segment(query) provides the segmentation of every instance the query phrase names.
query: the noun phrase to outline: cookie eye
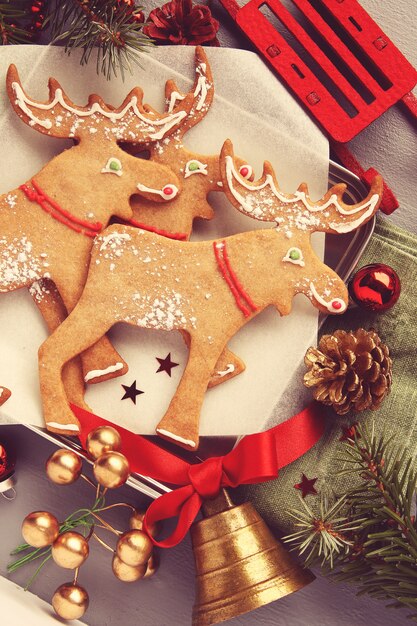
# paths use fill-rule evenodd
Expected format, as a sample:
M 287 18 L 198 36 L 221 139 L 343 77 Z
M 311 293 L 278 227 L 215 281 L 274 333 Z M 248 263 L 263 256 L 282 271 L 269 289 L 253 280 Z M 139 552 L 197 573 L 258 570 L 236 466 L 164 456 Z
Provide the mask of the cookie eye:
M 248 179 L 252 176 L 253 170 L 253 169 L 250 165 L 246 164 L 244 165 L 243 165 L 239 168 L 239 172 L 242 177 L 246 179 Z
M 195 159 L 186 162 L 185 168 L 184 179 L 194 174 L 200 174 L 207 175 L 207 165 Z
M 281 259 L 285 262 L 288 262 L 293 264 L 302 266 L 302 268 L 305 264 L 303 257 L 302 251 L 299 248 L 295 247 L 290 247 L 283 259 Z
M 118 158 L 112 157 L 108 159 L 108 160 L 105 167 L 100 171 L 103 173 L 112 173 L 118 175 L 116 176 L 121 176 L 122 174 L 122 166 L 121 162 Z

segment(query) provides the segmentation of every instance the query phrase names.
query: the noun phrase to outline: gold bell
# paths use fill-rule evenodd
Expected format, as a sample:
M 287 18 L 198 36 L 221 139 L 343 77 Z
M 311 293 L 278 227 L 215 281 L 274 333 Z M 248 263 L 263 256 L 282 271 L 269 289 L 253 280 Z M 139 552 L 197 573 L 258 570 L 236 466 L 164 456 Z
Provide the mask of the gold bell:
M 296 591 L 311 583 L 316 578 L 310 571 L 302 568 L 282 545 L 275 539 L 262 518 L 250 502 L 235 507 L 224 489 L 216 499 L 206 501 L 203 507 L 204 519 L 195 523 L 191 529 L 191 534 L 196 570 L 196 596 L 193 612 L 193 626 L 208 626 L 222 622 L 260 607 Z

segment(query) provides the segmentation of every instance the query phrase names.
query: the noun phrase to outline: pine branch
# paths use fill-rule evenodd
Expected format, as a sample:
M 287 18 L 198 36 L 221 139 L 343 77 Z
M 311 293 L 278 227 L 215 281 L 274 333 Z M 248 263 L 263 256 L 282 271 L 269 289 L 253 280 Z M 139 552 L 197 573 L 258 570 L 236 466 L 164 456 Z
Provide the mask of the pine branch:
M 414 610 L 413 619 L 417 620 L 417 526 L 413 509 L 415 505 L 417 477 L 413 459 L 406 449 L 397 447 L 392 438 L 376 435 L 373 429 L 358 428 L 355 436 L 344 444 L 344 455 L 336 460 L 344 462 L 339 474 L 355 476 L 357 485 L 332 506 L 322 498 L 320 513 L 316 514 L 304 504 L 307 513 L 298 511 L 291 514 L 298 520 L 299 532 L 284 538 L 294 545 L 301 556 L 310 548 L 305 561 L 306 567 L 319 562 L 326 572 L 334 568 L 332 578 L 338 581 L 354 583 L 359 586 L 359 594 L 367 594 L 375 598 L 392 601 L 392 607 L 406 606 Z
M 300 530 L 282 539 L 286 542 L 295 544 L 300 556 L 306 554 L 304 558 L 305 566 L 309 567 L 319 562 L 323 567 L 327 566 L 333 569 L 336 559 L 344 559 L 354 546 L 353 533 L 358 530 L 363 519 L 348 515 L 348 507 L 345 495 L 330 506 L 327 496 L 322 496 L 320 503 L 320 509 L 317 515 L 300 496 L 300 503 L 304 506 L 304 511 L 289 511 L 289 515 L 296 520 L 296 525 Z
M 44 25 L 50 30 L 53 43 L 61 42 L 65 44 L 65 50 L 69 54 L 76 48 L 82 48 L 81 65 L 88 64 L 92 54 L 96 53 L 96 60 L 97 72 L 105 75 L 108 80 L 119 71 L 123 78 L 125 70 L 132 71 L 132 63 L 139 63 L 139 55 L 153 42 L 142 31 L 143 24 L 134 18 L 140 11 L 139 7 L 134 10 L 125 3 L 114 0 L 50 0 L 48 14 Z
M 31 41 L 33 35 L 29 31 L 24 29 L 21 22 L 28 22 L 31 17 L 31 10 L 32 0 L 7 0 L 0 3 L 0 44 L 3 45 L 27 43 Z

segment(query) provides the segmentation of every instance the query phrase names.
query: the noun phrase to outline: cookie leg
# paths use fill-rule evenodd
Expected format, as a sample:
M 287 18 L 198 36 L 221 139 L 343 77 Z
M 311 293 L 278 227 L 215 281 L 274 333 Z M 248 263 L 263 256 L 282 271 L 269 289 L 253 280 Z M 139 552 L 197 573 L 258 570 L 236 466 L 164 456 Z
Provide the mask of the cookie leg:
M 29 291 L 48 328 L 49 333 L 52 334 L 55 330 L 67 317 L 67 310 L 55 285 L 51 280 L 42 278 L 31 286 Z M 79 405 L 83 403 L 84 393 L 84 384 L 80 359 L 76 358 L 67 363 L 63 370 L 63 380 L 68 399 L 75 404 Z
M 113 378 L 123 375 L 128 372 L 128 365 L 115 349 L 105 334 L 99 341 L 92 346 L 81 355 L 85 383 L 90 384 L 98 383 Z
M 62 378 L 62 370 L 64 365 L 99 340 L 108 330 L 111 324 L 86 324 L 85 319 L 89 312 L 89 307 L 78 306 L 72 313 L 41 346 L 39 350 L 39 372 L 44 418 L 48 429 L 61 434 L 78 434 L 80 425 L 71 410 L 68 401 Z M 87 407 L 83 402 L 82 406 Z
M 101 382 L 127 373 L 128 369 L 128 365 L 114 348 L 111 343 L 104 334 L 97 343 L 93 345 L 81 355 L 84 382 L 89 384 Z M 67 275 L 63 280 L 57 279 L 56 282 L 58 290 L 68 311 L 71 312 L 76 305 L 81 296 L 83 280 L 74 280 L 72 286 L 68 281 Z
M 177 389 L 165 414 L 157 426 L 156 431 L 158 435 L 177 444 L 182 447 L 192 450 L 197 450 L 199 441 L 199 421 L 201 408 L 212 371 L 218 359 L 220 350 L 206 344 L 195 339 L 191 338 L 188 361 Z
M 219 358 L 216 364 L 208 384 L 208 388 L 212 388 L 237 376 L 245 370 L 245 363 L 236 355 L 227 348 L 225 349 Z
M 214 368 L 208 384 L 208 388 L 211 388 L 220 384 L 238 375 L 244 371 L 246 367 L 242 360 L 227 348 L 225 348 L 219 358 Z M 184 341 L 188 348 L 190 347 L 190 337 L 186 331 L 180 331 Z

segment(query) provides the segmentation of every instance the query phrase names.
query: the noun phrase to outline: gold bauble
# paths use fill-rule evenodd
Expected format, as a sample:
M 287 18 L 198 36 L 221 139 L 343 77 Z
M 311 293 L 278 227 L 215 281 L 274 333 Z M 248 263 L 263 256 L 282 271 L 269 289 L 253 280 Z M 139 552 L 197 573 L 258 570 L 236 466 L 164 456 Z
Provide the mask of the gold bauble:
M 148 536 L 143 532 L 139 530 L 132 530 L 123 534 L 117 542 L 116 551 L 118 557 L 125 563 L 133 567 L 136 567 L 147 563 L 152 552 L 153 546 L 152 542 Z
M 45 467 L 48 478 L 53 482 L 60 485 L 68 485 L 74 482 L 79 478 L 82 468 L 82 462 L 79 456 L 74 451 L 63 449 L 61 449 L 54 452 L 48 459 Z
M 143 577 L 145 579 L 152 577 L 155 574 L 159 567 L 159 560 L 155 553 L 152 553 L 148 561 L 146 571 Z
M 116 429 L 110 426 L 100 426 L 89 433 L 86 444 L 87 451 L 92 458 L 97 459 L 106 452 L 113 451 L 119 451 L 121 448 L 121 439 L 120 435 Z
M 54 542 L 59 533 L 59 523 L 55 516 L 46 511 L 37 511 L 29 514 L 24 520 L 22 524 L 22 534 L 25 541 L 31 546 L 38 548 L 46 547 Z
M 88 594 L 84 588 L 79 585 L 70 583 L 65 583 L 58 588 L 55 592 L 52 599 L 52 606 L 59 617 L 68 620 L 72 620 L 81 618 L 87 610 L 89 602 Z
M 130 472 L 130 468 L 129 463 L 125 456 L 118 452 L 110 451 L 101 455 L 95 462 L 93 468 L 94 475 L 98 483 L 107 488 L 111 489 L 119 487 L 125 483 L 129 476 Z
M 51 552 L 54 560 L 57 565 L 63 568 L 70 569 L 75 569 L 81 566 L 87 558 L 89 554 L 89 545 L 86 539 L 80 533 L 72 531 L 68 531 L 58 536 L 59 537 L 53 543 Z
M 135 510 L 132 514 L 129 520 L 129 525 L 131 529 L 143 530 L 143 520 L 145 516 L 145 512 L 137 510 Z M 156 535 L 159 529 L 159 523 L 155 523 L 148 526 L 148 530 L 152 537 Z
M 124 582 L 134 582 L 144 577 L 147 571 L 147 565 L 145 564 L 139 565 L 135 567 L 130 566 L 125 563 L 116 555 L 114 555 L 112 564 L 112 568 L 113 572 L 118 579 Z

